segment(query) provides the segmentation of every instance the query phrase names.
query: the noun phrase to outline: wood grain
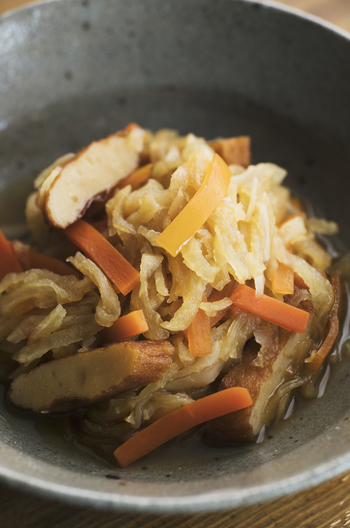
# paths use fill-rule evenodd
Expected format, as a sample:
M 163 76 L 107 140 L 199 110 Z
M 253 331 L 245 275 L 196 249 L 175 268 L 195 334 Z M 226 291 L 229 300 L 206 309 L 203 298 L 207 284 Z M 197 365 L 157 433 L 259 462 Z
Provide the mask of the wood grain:
M 350 0 L 278 0 L 283 4 L 297 8 L 324 19 L 350 32 Z
M 195 515 L 141 515 L 102 511 L 62 504 L 52 500 L 43 499 L 0 486 L 0 528 L 122 528 L 194 528 L 264 528 L 269 527 L 280 528 L 350 528 L 350 472 L 314 488 L 266 503 L 218 513 L 213 512 Z M 350 31 L 350 0 L 279 0 L 284 4 L 303 10 L 336 24 L 346 30 Z M 0 13 L 26 4 L 29 0 L 0 0 Z
M 136 514 L 100 511 L 92 509 L 60 504 L 52 500 L 44 500 L 22 493 L 0 487 L 0 524 L 2 528 L 113 528 L 186 528 L 264 528 L 268 527 L 281 528 L 344 528 L 350 525 L 350 474 L 344 476 L 340 476 L 320 486 L 266 503 L 218 513 L 212 512 L 193 515 L 166 515 Z
M 26 4 L 30 3 L 30 1 L 28 0 L 0 0 L 0 12 L 3 12 L 20 7 Z

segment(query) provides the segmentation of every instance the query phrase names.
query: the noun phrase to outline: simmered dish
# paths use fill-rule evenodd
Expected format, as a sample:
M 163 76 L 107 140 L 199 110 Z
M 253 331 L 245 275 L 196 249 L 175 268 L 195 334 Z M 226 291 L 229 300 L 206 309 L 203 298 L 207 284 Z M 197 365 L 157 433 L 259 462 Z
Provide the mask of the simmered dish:
M 92 144 L 75 155 L 65 155 L 39 175 L 25 208 L 30 239 L 24 242 L 0 237 L 0 352 L 2 374 L 9 384 L 8 396 L 13 405 L 35 413 L 70 413 L 77 415 L 82 436 L 98 444 L 114 444 L 116 461 L 122 468 L 173 437 L 199 424 L 206 424 L 203 431 L 205 442 L 216 445 L 252 441 L 288 407 L 294 389 L 313 383 L 319 378 L 339 332 L 340 277 L 331 271 L 332 258 L 317 240 L 317 233 L 328 235 L 338 231 L 335 223 L 308 216 L 303 204 L 282 184 L 287 171 L 269 162 L 251 166 L 249 137 L 241 137 L 208 141 L 190 134 L 182 136 L 171 130 L 149 131 L 131 123 L 124 130 Z

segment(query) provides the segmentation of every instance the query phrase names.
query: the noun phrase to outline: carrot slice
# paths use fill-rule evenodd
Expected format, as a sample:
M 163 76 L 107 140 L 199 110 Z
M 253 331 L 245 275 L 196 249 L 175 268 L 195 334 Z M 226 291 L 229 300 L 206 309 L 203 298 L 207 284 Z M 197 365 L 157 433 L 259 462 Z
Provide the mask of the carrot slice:
M 103 329 L 100 334 L 102 338 L 105 343 L 113 343 L 121 341 L 130 337 L 133 337 L 148 331 L 149 328 L 143 312 L 142 310 L 136 310 L 125 315 L 116 320 L 111 327 Z
M 17 257 L 14 251 L 13 247 L 11 243 L 5 236 L 1 230 L 0 231 L 0 281 L 9 273 L 21 273 L 23 270 Z
M 16 245 L 13 246 L 16 253 L 18 259 L 24 271 L 31 269 L 45 269 L 62 276 L 73 275 L 79 278 L 80 276 L 78 272 L 69 266 L 65 263 L 53 257 L 46 255 L 38 253 L 21 244 L 21 248 L 16 250 Z
M 140 274 L 94 227 L 83 220 L 79 220 L 64 230 L 67 238 L 77 246 L 93 260 L 123 295 L 127 295 L 140 281 Z
M 209 302 L 215 302 L 231 296 L 237 284 L 234 278 L 229 283 L 225 285 L 221 291 L 217 290 L 213 290 L 209 298 Z M 229 313 L 233 306 L 230 306 L 220 311 L 214 316 L 210 317 L 210 326 L 212 327 L 216 325 L 227 313 Z
M 239 284 L 230 298 L 234 305 L 247 311 L 259 316 L 263 319 L 289 330 L 301 334 L 305 332 L 309 317 L 309 313 L 305 311 L 263 294 L 261 297 L 257 298 L 254 289 L 246 285 Z
M 142 457 L 163 444 L 195 426 L 220 416 L 248 407 L 252 404 L 252 399 L 247 389 L 240 387 L 235 387 L 223 390 L 190 403 L 175 410 L 162 417 L 129 439 L 123 444 L 115 450 L 114 455 L 120 467 L 124 467 Z
M 187 330 L 188 347 L 190 351 L 193 356 L 198 357 L 210 354 L 212 351 L 212 344 L 211 329 L 210 318 L 204 311 L 199 308 L 194 318 L 189 326 Z M 206 303 L 206 296 L 204 295 L 202 300 Z
M 208 142 L 209 144 L 217 154 L 219 154 L 228 165 L 232 164 L 236 164 L 241 165 L 244 167 L 248 167 L 251 162 L 250 137 L 244 136 L 231 138 L 223 139 L 219 139 L 213 140 Z
M 131 185 L 132 189 L 136 189 L 139 185 L 145 181 L 150 177 L 152 171 L 153 163 L 148 164 L 143 166 L 139 168 L 128 176 L 123 180 L 122 180 L 118 186 L 119 189 L 128 186 L 126 185 Z
M 335 273 L 331 275 L 331 283 L 334 293 L 334 302 L 330 312 L 329 319 L 329 328 L 328 333 L 326 337 L 318 351 L 314 354 L 309 365 L 312 370 L 317 371 L 320 367 L 327 356 L 330 352 L 338 335 L 339 331 L 339 324 L 338 309 L 339 311 L 341 293 L 340 278 L 338 274 Z
M 284 264 L 278 261 L 278 266 L 274 277 L 271 282 L 272 292 L 275 294 L 293 294 L 294 290 L 294 273 L 292 269 L 288 267 Z
M 182 210 L 167 227 L 157 238 L 157 243 L 173 256 L 177 255 L 183 246 L 196 232 L 205 222 L 226 194 L 229 184 L 231 176 L 231 172 L 227 165 L 219 155 L 215 154 L 212 162 L 207 167 L 202 185 L 193 197 Z
M 28 255 L 30 267 L 29 269 L 35 268 L 44 269 L 51 271 L 59 275 L 63 276 L 70 275 L 74 275 L 78 278 L 80 277 L 79 273 L 63 262 L 55 258 L 45 255 L 29 250 Z
M 210 295 L 208 301 L 211 302 L 215 302 L 231 296 L 237 284 L 236 280 L 232 278 L 232 280 L 224 286 L 222 290 L 216 290 L 214 289 Z

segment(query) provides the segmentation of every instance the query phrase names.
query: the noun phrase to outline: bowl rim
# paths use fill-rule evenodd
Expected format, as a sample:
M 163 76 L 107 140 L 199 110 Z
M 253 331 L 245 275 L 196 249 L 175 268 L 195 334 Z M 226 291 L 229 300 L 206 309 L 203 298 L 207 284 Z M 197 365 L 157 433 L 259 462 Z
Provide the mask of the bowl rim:
M 63 503 L 83 507 L 92 507 L 96 509 L 134 513 L 165 514 L 193 514 L 211 511 L 215 512 L 239 508 L 281 498 L 319 485 L 350 470 L 350 451 L 348 454 L 321 465 L 314 469 L 305 471 L 281 481 L 277 481 L 267 485 L 257 485 L 241 491 L 233 491 L 229 488 L 185 496 L 176 496 L 164 497 L 121 494 L 89 489 L 52 482 L 36 477 L 29 477 L 11 469 L 6 470 L 0 469 L 0 483 L 18 491 L 31 494 L 47 500 L 57 500 Z
M 259 4 L 264 7 L 278 10 L 309 21 L 319 26 L 323 26 L 324 28 L 336 33 L 350 41 L 350 32 L 325 19 L 296 7 L 281 3 L 277 0 L 229 0 L 232 2 L 238 1 L 253 4 Z M 10 9 L 0 15 L 0 23 L 8 17 L 11 17 L 19 12 L 48 5 L 55 3 L 69 2 L 72 0 L 30 0 L 29 3 Z

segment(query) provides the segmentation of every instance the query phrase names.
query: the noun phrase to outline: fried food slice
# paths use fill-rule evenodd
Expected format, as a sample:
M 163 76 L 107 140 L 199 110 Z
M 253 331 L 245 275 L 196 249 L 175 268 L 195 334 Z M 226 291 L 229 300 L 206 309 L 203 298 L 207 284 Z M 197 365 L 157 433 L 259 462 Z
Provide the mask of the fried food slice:
M 276 397 L 276 390 L 287 378 L 290 370 L 297 373 L 301 368 L 305 358 L 309 352 L 311 344 L 310 339 L 301 334 L 293 334 L 287 339 L 289 333 L 281 328 L 279 332 L 280 345 L 265 357 L 263 367 L 253 364 L 257 354 L 256 346 L 248 345 L 242 356 L 241 362 L 229 370 L 220 383 L 219 390 L 237 386 L 245 387 L 249 390 L 254 404 L 246 409 L 225 415 L 209 422 L 206 427 L 206 441 L 217 444 L 226 443 L 254 441 L 264 426 L 268 426 L 274 418 L 279 401 Z
M 44 204 L 44 212 L 49 222 L 56 227 L 65 228 L 80 218 L 93 200 L 102 195 L 107 193 L 123 179 L 135 170 L 139 164 L 139 154 L 136 148 L 128 141 L 128 137 L 117 133 L 99 141 L 91 143 L 88 147 L 82 150 L 62 167 L 61 170 L 57 170 L 54 179 L 50 176 L 39 191 L 39 202 Z M 44 192 L 45 197 L 41 196 Z
M 12 381 L 9 392 L 10 401 L 17 406 L 37 412 L 54 412 L 69 411 L 82 406 L 88 406 L 96 402 L 110 397 L 125 390 L 136 389 L 159 380 L 170 366 L 172 361 L 173 346 L 167 341 L 142 341 L 138 342 L 123 342 L 57 359 L 41 364 L 30 371 L 20 375 Z
M 246 136 L 241 136 L 237 137 L 223 139 L 219 138 L 208 142 L 215 152 L 219 154 L 224 160 L 228 165 L 235 164 L 241 165 L 244 167 L 248 167 L 251 162 L 251 146 L 250 137 Z

